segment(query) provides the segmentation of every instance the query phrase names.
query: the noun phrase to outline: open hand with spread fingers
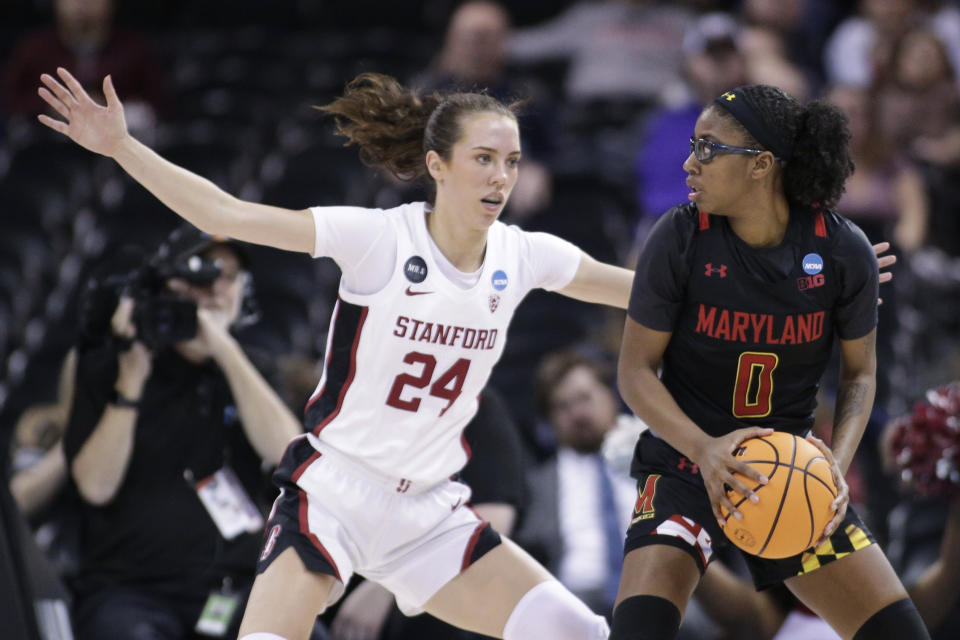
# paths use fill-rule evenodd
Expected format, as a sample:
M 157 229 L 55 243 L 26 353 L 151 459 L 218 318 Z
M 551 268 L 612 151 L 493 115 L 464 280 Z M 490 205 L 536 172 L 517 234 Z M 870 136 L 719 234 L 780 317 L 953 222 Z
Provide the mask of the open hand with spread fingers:
M 66 120 L 64 121 L 45 115 L 38 115 L 39 122 L 65 135 L 85 148 L 112 158 L 122 142 L 128 135 L 123 107 L 116 93 L 110 75 L 105 77 L 103 83 L 103 93 L 106 99 L 106 106 L 96 103 L 76 79 L 65 68 L 57 68 L 59 79 L 47 74 L 40 75 L 43 86 L 38 89 L 38 95 Z

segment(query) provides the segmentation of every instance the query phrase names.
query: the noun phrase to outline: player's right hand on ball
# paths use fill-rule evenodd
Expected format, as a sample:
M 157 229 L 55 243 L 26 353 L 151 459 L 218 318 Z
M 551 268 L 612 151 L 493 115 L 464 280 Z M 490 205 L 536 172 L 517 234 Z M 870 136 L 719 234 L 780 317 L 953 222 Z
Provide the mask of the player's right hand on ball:
M 742 475 L 760 484 L 766 484 L 769 480 L 759 472 L 734 457 L 735 450 L 747 439 L 772 434 L 774 429 L 767 428 L 752 427 L 737 430 L 720 437 L 708 437 L 700 451 L 699 456 L 695 461 L 699 466 L 702 479 L 709 496 L 713 513 L 722 528 L 726 523 L 722 514 L 724 509 L 738 519 L 742 519 L 742 515 L 735 507 L 727 490 L 756 502 L 758 497 L 735 473 Z
M 106 107 L 96 103 L 76 79 L 65 68 L 57 68 L 58 79 L 48 74 L 42 74 L 40 79 L 44 86 L 37 90 L 41 98 L 63 117 L 64 121 L 43 114 L 38 116 L 39 121 L 50 128 L 63 134 L 87 149 L 112 158 L 127 134 L 127 129 L 122 105 L 116 93 L 110 75 L 103 80 L 103 93 L 106 99 Z

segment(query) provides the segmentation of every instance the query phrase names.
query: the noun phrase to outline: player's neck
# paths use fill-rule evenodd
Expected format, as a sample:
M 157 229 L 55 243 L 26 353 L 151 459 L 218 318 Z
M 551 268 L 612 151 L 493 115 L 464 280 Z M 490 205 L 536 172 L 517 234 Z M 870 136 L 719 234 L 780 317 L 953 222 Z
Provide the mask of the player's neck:
M 456 269 L 465 273 L 471 273 L 479 269 L 483 263 L 485 252 L 487 236 L 486 231 L 476 231 L 462 228 L 452 222 L 447 218 L 432 211 L 426 214 L 426 223 L 428 232 L 442 254 Z
M 777 246 L 782 242 L 786 232 L 790 216 L 789 205 L 783 193 L 779 193 L 767 198 L 751 199 L 750 206 L 746 207 L 735 215 L 728 216 L 731 227 L 738 237 L 751 247 L 760 248 Z

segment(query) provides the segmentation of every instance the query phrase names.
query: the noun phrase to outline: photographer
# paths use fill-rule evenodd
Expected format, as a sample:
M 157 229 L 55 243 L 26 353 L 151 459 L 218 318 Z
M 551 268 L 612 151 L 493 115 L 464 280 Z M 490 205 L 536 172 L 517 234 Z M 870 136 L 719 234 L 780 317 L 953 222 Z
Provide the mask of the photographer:
M 243 313 L 249 276 L 240 247 L 187 226 L 174 232 L 147 263 L 130 273 L 102 278 L 88 289 L 81 330 L 75 398 L 63 445 L 71 479 L 82 499 L 81 568 L 74 586 L 76 638 L 193 638 L 195 630 L 216 638 L 235 632 L 253 577 L 262 532 L 264 510 L 271 500 L 267 472 L 277 464 L 289 439 L 300 433 L 299 423 L 254 366 L 229 331 Z

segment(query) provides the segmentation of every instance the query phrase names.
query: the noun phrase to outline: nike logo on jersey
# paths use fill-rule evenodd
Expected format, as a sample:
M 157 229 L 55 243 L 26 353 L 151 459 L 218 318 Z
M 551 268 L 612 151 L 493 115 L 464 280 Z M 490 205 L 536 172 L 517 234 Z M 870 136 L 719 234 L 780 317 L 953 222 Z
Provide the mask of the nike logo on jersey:
M 411 296 L 424 295 L 433 293 L 433 291 L 413 291 L 409 285 L 405 291 L 406 295 Z

